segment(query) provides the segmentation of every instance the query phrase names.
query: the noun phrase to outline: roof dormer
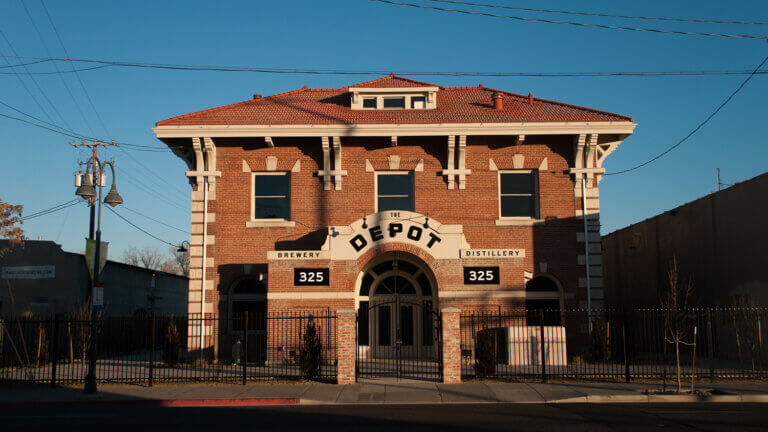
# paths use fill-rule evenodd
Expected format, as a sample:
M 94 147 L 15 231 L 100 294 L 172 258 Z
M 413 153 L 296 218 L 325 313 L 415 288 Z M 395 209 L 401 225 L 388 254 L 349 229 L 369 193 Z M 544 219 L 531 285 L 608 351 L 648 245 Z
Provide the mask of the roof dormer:
M 440 87 L 409 87 L 375 88 L 350 87 L 349 91 L 351 95 L 351 109 L 356 110 L 393 110 L 416 109 L 436 109 L 436 94 Z

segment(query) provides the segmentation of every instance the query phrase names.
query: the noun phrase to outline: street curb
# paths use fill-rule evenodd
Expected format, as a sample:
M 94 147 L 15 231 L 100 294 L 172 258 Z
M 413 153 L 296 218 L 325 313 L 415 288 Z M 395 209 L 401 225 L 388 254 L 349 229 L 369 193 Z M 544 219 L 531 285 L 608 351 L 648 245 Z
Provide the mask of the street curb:
M 297 398 L 242 398 L 240 399 L 152 399 L 130 400 L 93 400 L 71 401 L 56 401 L 12 402 L 0 403 L 0 408 L 23 408 L 56 407 L 132 407 L 136 406 L 141 407 L 201 407 L 248 406 L 271 405 L 297 405 L 301 403 L 301 399 Z
M 731 395 L 716 395 L 708 396 L 686 395 L 670 395 L 654 394 L 648 395 L 643 394 L 641 395 L 601 395 L 585 396 L 553 400 L 545 401 L 544 403 L 560 404 L 577 403 L 585 404 L 600 403 L 708 403 L 768 403 L 768 394 L 763 394 L 741 395 L 737 394 Z

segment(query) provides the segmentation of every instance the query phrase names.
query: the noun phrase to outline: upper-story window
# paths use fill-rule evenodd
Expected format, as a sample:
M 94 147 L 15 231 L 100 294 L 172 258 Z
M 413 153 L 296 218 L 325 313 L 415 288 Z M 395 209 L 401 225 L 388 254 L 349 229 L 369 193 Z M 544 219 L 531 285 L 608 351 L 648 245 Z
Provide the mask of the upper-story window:
M 412 96 L 411 99 L 411 108 L 414 109 L 422 109 L 426 108 L 426 98 L 422 96 Z
M 257 220 L 262 219 L 275 219 L 290 220 L 290 173 L 286 172 L 267 172 L 265 173 L 253 173 L 253 218 Z
M 405 108 L 405 97 L 383 97 L 383 108 Z
M 512 171 L 499 171 L 499 209 L 501 218 L 529 218 L 534 219 L 538 218 L 538 180 L 537 171 L 533 170 L 516 170 Z
M 393 210 L 414 211 L 414 191 L 413 172 L 381 172 L 376 174 L 376 211 L 379 212 Z
M 375 109 L 377 106 L 377 98 L 373 97 L 366 97 L 368 98 L 363 98 L 363 108 L 368 109 Z
M 354 110 L 393 110 L 416 109 L 433 109 L 437 108 L 437 94 L 440 87 L 402 87 L 400 88 L 350 88 L 351 100 L 350 108 Z

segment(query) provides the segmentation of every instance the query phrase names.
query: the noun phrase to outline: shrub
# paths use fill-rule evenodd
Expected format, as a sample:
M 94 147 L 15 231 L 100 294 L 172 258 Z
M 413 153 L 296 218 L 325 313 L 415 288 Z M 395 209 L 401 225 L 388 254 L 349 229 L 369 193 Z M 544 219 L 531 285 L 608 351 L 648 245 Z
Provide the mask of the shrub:
M 481 330 L 476 334 L 475 345 L 475 370 L 478 377 L 489 377 L 495 375 L 496 359 L 496 332 L 492 329 L 484 329 L 486 330 Z
M 176 326 L 174 317 L 171 316 L 165 331 L 164 344 L 164 361 L 168 367 L 174 367 L 180 360 L 182 355 L 181 344 L 178 330 Z M 153 350 L 156 347 L 152 347 Z
M 299 355 L 300 365 L 303 377 L 307 379 L 316 379 L 320 374 L 321 353 L 322 349 L 321 341 L 313 317 L 310 315 L 309 319 L 304 332 L 303 341 Z

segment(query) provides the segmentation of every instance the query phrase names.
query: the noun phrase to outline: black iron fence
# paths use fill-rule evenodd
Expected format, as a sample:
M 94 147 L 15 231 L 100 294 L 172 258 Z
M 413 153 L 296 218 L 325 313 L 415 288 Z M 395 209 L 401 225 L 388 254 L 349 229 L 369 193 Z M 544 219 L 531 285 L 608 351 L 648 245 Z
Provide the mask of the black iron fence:
M 677 381 L 679 369 L 680 379 L 751 378 L 768 378 L 768 355 L 766 322 L 768 315 L 767 308 L 701 308 L 685 310 L 645 309 L 627 310 L 606 309 L 596 310 L 532 310 L 481 312 L 464 312 L 461 316 L 462 373 L 464 377 L 498 377 L 544 381 L 548 378 L 611 379 L 628 381 L 640 379 Z
M 101 382 L 116 382 L 151 385 L 156 382 L 245 382 L 271 378 L 304 379 L 336 381 L 336 316 L 324 311 L 319 313 L 286 313 L 240 314 L 229 317 L 190 317 L 152 316 L 123 318 L 99 317 L 96 323 L 96 379 Z M 30 382 L 39 383 L 75 383 L 83 381 L 88 369 L 87 353 L 91 338 L 89 319 L 8 317 L 0 319 L 0 383 Z

